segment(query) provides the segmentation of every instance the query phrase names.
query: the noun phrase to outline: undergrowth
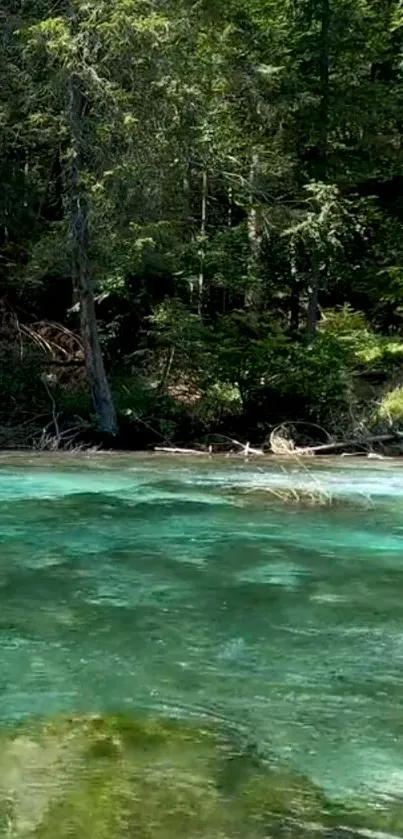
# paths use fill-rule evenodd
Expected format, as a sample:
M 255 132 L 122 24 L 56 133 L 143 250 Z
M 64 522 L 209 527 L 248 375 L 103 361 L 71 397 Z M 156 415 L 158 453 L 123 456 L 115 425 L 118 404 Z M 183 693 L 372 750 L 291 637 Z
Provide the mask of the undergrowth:
M 220 319 L 214 333 L 205 326 L 190 319 L 187 330 L 181 325 L 181 345 L 168 353 L 170 342 L 179 339 L 173 327 L 164 320 L 159 342 L 142 362 L 125 359 L 109 373 L 119 420 L 120 434 L 116 444 L 127 449 L 141 449 L 160 445 L 205 443 L 222 435 L 261 445 L 275 427 L 287 424 L 296 428 L 298 446 L 403 429 L 403 390 L 399 381 L 403 342 L 374 334 L 362 315 L 345 308 L 324 312 L 316 342 L 308 344 L 302 340 L 290 341 L 284 333 L 255 331 L 255 338 L 246 340 L 245 335 L 250 327 L 246 314 Z M 0 414 L 0 446 L 54 446 L 57 438 L 61 447 L 70 445 L 72 434 L 76 433 L 75 445 L 100 443 L 86 380 L 84 368 L 59 365 L 54 361 L 56 338 L 52 343 L 34 342 L 25 336 L 23 344 L 9 341 L 0 346 L 0 384 L 2 395 Z

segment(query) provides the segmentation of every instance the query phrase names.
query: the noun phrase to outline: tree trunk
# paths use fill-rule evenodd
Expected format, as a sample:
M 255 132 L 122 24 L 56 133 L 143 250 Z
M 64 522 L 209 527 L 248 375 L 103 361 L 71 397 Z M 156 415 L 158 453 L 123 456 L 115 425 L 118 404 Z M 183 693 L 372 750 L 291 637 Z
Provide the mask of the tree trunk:
M 87 374 L 100 430 L 105 434 L 113 436 L 117 435 L 117 418 L 105 370 L 99 337 L 95 308 L 94 293 L 90 274 L 89 257 L 89 232 L 88 203 L 81 181 L 82 138 L 81 140 L 82 125 L 86 104 L 86 98 L 82 91 L 79 77 L 72 73 L 69 82 L 67 113 L 70 132 L 71 158 L 67 187 L 71 222 L 70 239 L 73 285 L 79 302 L 81 330 Z
M 245 294 L 245 306 L 250 309 L 254 308 L 258 308 L 260 300 L 260 291 L 257 284 L 257 277 L 259 270 L 259 265 L 262 241 L 260 220 L 258 207 L 256 201 L 256 184 L 259 162 L 259 157 L 257 152 L 253 152 L 250 173 L 250 203 L 248 215 L 248 230 L 249 248 L 248 271 L 248 288 Z
M 297 333 L 299 329 L 300 319 L 300 289 L 297 254 L 295 243 L 291 240 L 290 247 L 290 263 L 291 283 L 289 303 L 289 320 L 291 333 Z
M 319 113 L 319 130 L 320 134 L 319 141 L 320 173 L 318 173 L 323 182 L 327 181 L 329 110 L 329 85 L 330 71 L 329 67 L 330 7 L 331 0 L 321 0 L 320 29 L 320 44 L 319 67 L 321 97 Z M 308 340 L 315 340 L 317 326 L 317 314 L 319 298 L 321 271 L 318 265 L 318 255 L 315 254 L 312 267 L 312 280 L 309 292 L 307 323 L 307 332 Z
M 308 341 L 313 341 L 316 337 L 318 314 L 319 283 L 319 272 L 316 268 L 312 284 L 309 289 L 309 293 L 307 313 L 307 321 L 306 332 Z
M 233 222 L 233 192 L 232 187 L 228 187 L 228 206 L 227 223 L 227 227 L 232 230 Z
M 208 178 L 207 171 L 204 169 L 202 179 L 202 198 L 201 205 L 200 250 L 200 268 L 198 282 L 198 314 L 202 315 L 203 308 L 204 288 L 204 267 L 205 263 L 206 241 L 207 213 Z

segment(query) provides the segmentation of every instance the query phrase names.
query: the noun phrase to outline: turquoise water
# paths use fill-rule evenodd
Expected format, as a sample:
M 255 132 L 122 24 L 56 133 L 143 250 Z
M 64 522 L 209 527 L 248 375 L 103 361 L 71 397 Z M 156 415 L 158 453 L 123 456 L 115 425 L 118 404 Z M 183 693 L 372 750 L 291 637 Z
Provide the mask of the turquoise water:
M 383 796 L 401 791 L 403 778 L 403 468 L 398 464 L 322 465 L 309 471 L 274 464 L 107 456 L 59 458 L 4 456 L 0 464 L 0 720 L 6 724 L 36 714 L 117 709 L 215 720 L 225 728 L 235 728 L 264 752 L 303 772 L 333 795 Z M 274 502 L 266 488 L 289 486 L 318 490 L 350 503 L 319 507 Z

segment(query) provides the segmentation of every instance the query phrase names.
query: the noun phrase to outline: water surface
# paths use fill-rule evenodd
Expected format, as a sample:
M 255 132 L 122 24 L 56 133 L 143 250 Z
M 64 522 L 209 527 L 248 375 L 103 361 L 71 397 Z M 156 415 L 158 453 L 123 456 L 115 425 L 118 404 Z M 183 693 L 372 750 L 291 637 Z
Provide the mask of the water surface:
M 312 467 L 313 471 L 273 463 L 145 458 L 111 455 L 79 458 L 3 456 L 0 464 L 0 721 L 7 724 L 34 714 L 49 715 L 60 712 L 121 710 L 216 720 L 220 726 L 239 731 L 261 750 L 307 775 L 333 796 L 381 797 L 401 791 L 403 775 L 403 471 L 400 464 L 343 462 Z M 321 507 L 277 503 L 265 492 L 267 487 L 315 487 L 350 503 Z

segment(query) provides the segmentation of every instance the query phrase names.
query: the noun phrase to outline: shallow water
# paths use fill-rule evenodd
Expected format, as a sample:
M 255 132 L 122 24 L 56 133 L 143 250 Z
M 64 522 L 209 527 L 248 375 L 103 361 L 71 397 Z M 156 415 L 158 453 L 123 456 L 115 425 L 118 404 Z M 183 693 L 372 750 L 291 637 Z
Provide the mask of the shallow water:
M 403 467 L 398 464 L 359 464 L 353 461 L 312 467 L 313 472 L 276 464 L 108 456 L 81 458 L 3 456 L 0 464 L 0 719 L 5 725 L 37 713 L 45 716 L 60 712 L 120 710 L 216 720 L 221 727 L 241 732 L 248 742 L 308 776 L 333 796 L 361 795 L 366 799 L 400 792 L 403 780 Z M 268 487 L 319 488 L 349 502 L 331 507 L 311 507 L 275 503 L 264 491 Z

